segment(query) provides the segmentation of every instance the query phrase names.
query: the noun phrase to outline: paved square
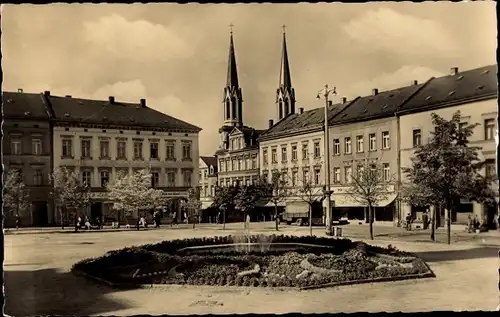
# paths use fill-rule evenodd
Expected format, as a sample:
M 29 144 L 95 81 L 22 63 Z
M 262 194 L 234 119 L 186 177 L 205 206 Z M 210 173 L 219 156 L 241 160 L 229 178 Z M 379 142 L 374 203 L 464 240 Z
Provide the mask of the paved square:
M 434 279 L 414 280 L 397 282 L 357 285 L 306 291 L 261 288 L 244 288 L 169 286 L 134 290 L 118 290 L 94 283 L 69 273 L 72 264 L 84 258 L 100 256 L 107 251 L 133 245 L 158 242 L 168 239 L 242 233 L 243 224 L 230 224 L 224 233 L 219 226 L 206 225 L 194 230 L 186 227 L 144 231 L 112 232 L 13 234 L 5 236 L 6 313 L 15 316 L 55 314 L 72 315 L 188 314 L 223 313 L 278 313 L 297 312 L 308 313 L 369 311 L 402 311 L 406 312 L 444 310 L 493 310 L 499 304 L 498 283 L 498 247 L 480 245 L 477 238 L 475 244 L 459 242 L 449 246 L 444 244 L 409 242 L 384 241 L 392 229 L 374 228 L 379 235 L 374 242 L 368 243 L 386 246 L 390 243 L 400 249 L 417 253 L 426 261 L 438 277 Z M 263 224 L 252 224 L 252 233 L 274 234 L 273 223 Z M 310 231 L 304 227 L 286 227 L 281 229 L 280 234 L 306 235 Z M 344 233 L 360 239 L 368 227 L 347 226 Z M 318 228 L 313 231 L 317 235 L 323 235 L 323 229 Z

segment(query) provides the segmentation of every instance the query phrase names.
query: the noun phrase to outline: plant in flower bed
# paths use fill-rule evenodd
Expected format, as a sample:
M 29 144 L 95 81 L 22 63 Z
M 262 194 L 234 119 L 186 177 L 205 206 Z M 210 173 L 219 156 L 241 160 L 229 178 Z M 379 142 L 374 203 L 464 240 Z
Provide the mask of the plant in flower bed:
M 335 239 L 314 237 L 266 236 L 247 236 L 245 240 L 251 244 L 272 246 L 267 248 L 237 248 L 233 241 L 242 241 L 241 237 L 216 237 L 166 241 L 156 244 L 130 248 L 109 252 L 102 257 L 82 261 L 74 265 L 73 270 L 104 279 L 114 283 L 137 284 L 174 284 L 236 286 L 300 287 L 311 287 L 326 284 L 340 284 L 348 282 L 409 277 L 429 277 L 434 275 L 422 260 L 412 254 L 396 250 L 390 246 L 386 248 L 371 246 L 361 242 L 356 242 L 346 239 Z M 285 246 L 285 249 L 272 249 L 273 245 Z

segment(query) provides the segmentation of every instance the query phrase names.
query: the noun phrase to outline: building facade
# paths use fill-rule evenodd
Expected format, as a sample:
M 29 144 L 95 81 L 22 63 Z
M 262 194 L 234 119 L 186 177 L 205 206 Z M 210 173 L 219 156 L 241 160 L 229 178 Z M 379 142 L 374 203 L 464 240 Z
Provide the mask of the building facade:
M 214 156 L 200 156 L 199 161 L 199 184 L 200 200 L 202 204 L 202 209 L 206 210 L 210 208 L 213 202 L 217 185 L 217 158 Z
M 28 193 L 29 206 L 28 210 L 20 210 L 21 226 L 46 226 L 54 223 L 53 212 L 53 205 L 51 197 L 51 189 L 49 178 L 52 163 L 51 156 L 51 147 L 52 139 L 51 132 L 50 115 L 45 105 L 43 94 L 24 93 L 20 90 L 16 92 L 3 92 L 2 98 L 3 104 L 3 152 L 4 176 L 13 168 L 19 171 Z M 4 226 L 9 227 L 15 225 L 15 211 L 4 209 L 5 221 Z
M 431 118 L 432 112 L 449 121 L 456 111 L 460 111 L 462 119 L 461 124 L 467 125 L 472 124 L 479 124 L 474 130 L 474 134 L 469 138 L 470 146 L 480 147 L 479 158 L 487 163 L 483 172 L 486 177 L 496 178 L 496 150 L 495 137 L 498 133 L 497 119 L 498 115 L 497 69 L 496 64 L 463 72 L 459 72 L 458 68 L 452 68 L 448 76 L 433 79 L 398 112 L 401 140 L 401 167 L 411 167 L 411 158 L 416 148 L 428 142 L 434 129 Z M 486 218 L 488 223 L 492 223 L 497 210 L 496 206 L 487 206 L 474 202 L 462 201 L 460 207 L 452 213 L 452 223 L 466 224 L 469 216 L 477 216 L 482 221 Z M 416 218 L 420 218 L 423 210 L 415 206 L 403 205 L 403 214 L 411 214 Z M 444 212 L 441 212 L 438 222 L 444 225 Z M 496 187 L 498 193 L 498 183 L 495 182 L 491 185 Z M 402 181 L 405 182 L 405 178 L 402 174 Z
M 107 197 L 106 184 L 121 174 L 126 175 L 148 167 L 152 171 L 152 186 L 164 190 L 165 194 L 170 200 L 167 210 L 176 212 L 180 221 L 183 215 L 179 210 L 179 200 L 187 196 L 188 188 L 197 187 L 199 171 L 198 137 L 200 128 L 149 108 L 143 98 L 138 104 L 118 102 L 112 96 L 106 101 L 100 101 L 74 98 L 70 96 L 63 97 L 53 96 L 48 92 L 43 93 L 52 110 L 53 119 L 53 148 L 52 148 L 54 168 L 63 167 L 75 170 L 86 184 L 90 185 L 92 202 L 87 215 L 92 218 L 115 218 L 115 214 L 112 210 L 112 203 Z M 137 214 L 130 217 L 136 218 Z

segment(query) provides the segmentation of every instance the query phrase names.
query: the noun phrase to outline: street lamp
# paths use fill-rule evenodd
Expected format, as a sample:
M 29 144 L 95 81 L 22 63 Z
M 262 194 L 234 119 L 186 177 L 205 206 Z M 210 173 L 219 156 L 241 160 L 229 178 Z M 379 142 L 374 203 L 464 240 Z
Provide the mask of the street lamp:
M 336 87 L 330 88 L 326 84 L 323 89 L 319 90 L 317 95 L 317 99 L 321 99 L 320 93 L 322 93 L 325 100 L 324 128 L 324 132 L 325 162 L 325 179 L 324 194 L 326 201 L 326 210 L 325 214 L 326 226 L 326 234 L 329 236 L 333 235 L 332 228 L 332 220 L 331 197 L 332 192 L 330 189 L 330 159 L 329 142 L 328 119 L 329 95 L 331 94 L 336 95 Z

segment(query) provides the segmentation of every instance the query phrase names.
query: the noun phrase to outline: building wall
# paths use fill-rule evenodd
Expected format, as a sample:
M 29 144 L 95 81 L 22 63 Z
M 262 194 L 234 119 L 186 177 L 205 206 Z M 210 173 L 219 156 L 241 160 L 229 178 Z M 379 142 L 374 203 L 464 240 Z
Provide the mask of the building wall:
M 431 114 L 435 113 L 449 121 L 455 112 L 460 110 L 462 118 L 462 122 L 472 124 L 476 123 L 481 124 L 475 128 L 474 133 L 469 139 L 471 146 L 477 146 L 483 148 L 479 152 L 479 158 L 482 160 L 495 160 L 496 156 L 496 146 L 494 138 L 489 140 L 485 140 L 485 120 L 493 120 L 496 128 L 498 103 L 496 99 L 470 103 L 455 106 L 401 116 L 400 121 L 401 149 L 401 167 L 407 167 L 411 166 L 411 158 L 414 152 L 413 136 L 414 130 L 421 129 L 422 143 L 425 144 L 429 139 L 434 128 L 431 118 Z M 473 202 L 473 213 L 482 219 L 484 215 L 484 208 L 479 204 Z M 411 208 L 409 205 L 404 205 L 404 214 L 410 213 Z M 402 182 L 406 180 L 402 172 Z M 466 217 L 458 221 L 461 222 L 466 221 Z
M 245 148 L 238 150 L 230 150 L 222 151 L 217 154 L 218 168 L 218 175 L 217 179 L 220 186 L 227 186 L 228 184 L 232 185 L 238 181 L 243 185 L 254 183 L 257 179 L 259 174 L 258 153 L 258 147 L 252 147 L 250 148 Z M 233 160 L 237 161 L 233 169 Z M 237 163 L 241 160 L 241 164 Z
M 200 189 L 200 199 L 202 203 L 202 208 L 205 209 L 209 207 L 212 204 L 215 193 L 215 189 L 217 185 L 217 174 L 214 172 L 210 173 L 210 167 L 208 166 L 200 159 L 199 187 Z M 212 170 L 216 167 L 212 167 Z
M 50 198 L 50 188 L 49 177 L 51 169 L 51 134 L 50 125 L 48 119 L 43 121 L 33 120 L 19 120 L 6 118 L 3 124 L 3 156 L 5 173 L 12 168 L 16 168 L 22 171 L 23 180 L 29 193 L 29 198 L 31 205 L 30 209 L 26 212 L 21 212 L 21 225 L 45 225 L 53 223 L 53 205 Z M 13 153 L 13 142 L 21 141 L 21 151 L 18 155 Z M 41 151 L 37 156 L 33 151 L 33 142 L 41 141 Z M 35 175 L 36 171 L 41 172 L 41 183 L 36 184 Z M 9 218 L 9 214 L 6 214 L 6 225 L 12 225 L 10 222 L 15 220 Z
M 54 131 L 54 140 L 53 145 L 54 167 L 73 167 L 81 174 L 85 169 L 92 172 L 91 186 L 95 189 L 101 188 L 100 170 L 105 169 L 110 172 L 109 181 L 115 179 L 120 171 L 127 171 L 131 173 L 137 170 L 149 167 L 154 171 L 159 172 L 159 182 L 157 186 L 170 192 L 177 190 L 178 197 L 185 196 L 188 187 L 197 187 L 199 174 L 199 141 L 197 133 L 188 133 L 140 131 L 138 135 L 136 130 L 123 130 L 95 128 L 91 127 L 86 128 L 80 127 L 67 127 L 55 126 Z M 81 141 L 86 138 L 91 140 L 91 159 L 82 159 L 82 148 Z M 109 143 L 109 159 L 100 159 L 100 143 L 101 139 L 107 139 Z M 62 156 L 63 139 L 72 139 L 72 157 L 68 158 Z M 119 139 L 126 141 L 126 159 L 117 159 L 117 143 Z M 142 160 L 134 160 L 134 140 L 142 140 Z M 175 160 L 167 160 L 167 142 L 175 142 Z M 151 142 L 158 142 L 158 159 L 150 159 L 150 146 Z M 183 141 L 191 144 L 191 157 L 183 160 Z M 175 187 L 167 185 L 167 171 L 175 171 Z M 183 182 L 183 170 L 191 171 L 191 184 Z M 96 199 L 106 201 L 106 196 L 101 192 Z

